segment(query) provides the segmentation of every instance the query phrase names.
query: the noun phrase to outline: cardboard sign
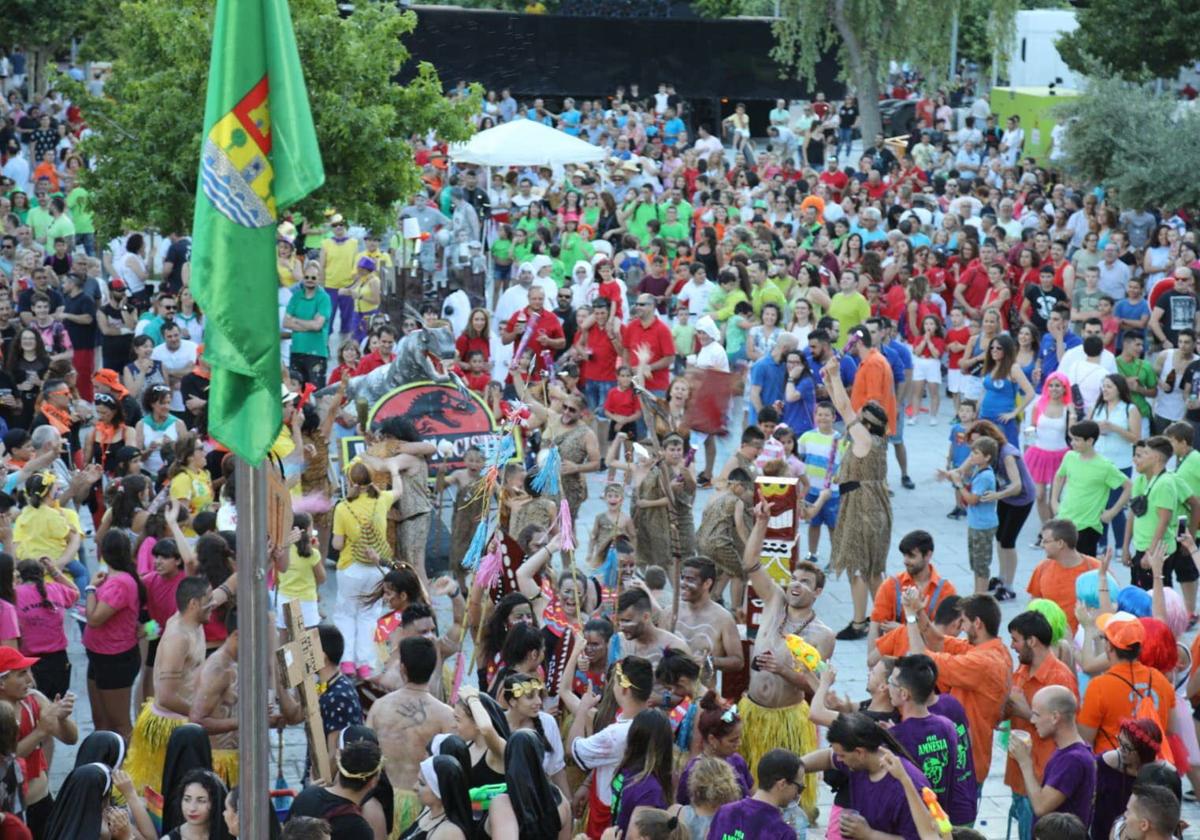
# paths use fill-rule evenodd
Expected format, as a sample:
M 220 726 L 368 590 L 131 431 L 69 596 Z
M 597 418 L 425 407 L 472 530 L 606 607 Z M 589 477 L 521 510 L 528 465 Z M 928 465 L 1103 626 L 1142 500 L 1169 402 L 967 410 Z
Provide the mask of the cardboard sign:
M 284 604 L 285 620 L 292 640 L 275 651 L 285 687 L 298 689 L 299 697 L 305 716 L 305 724 L 315 776 L 328 782 L 333 780 L 332 769 L 319 704 L 319 698 L 316 682 L 318 672 L 323 663 L 323 656 L 318 631 L 305 629 L 298 601 L 289 601 Z
M 268 465 L 264 471 L 267 477 L 267 535 L 271 545 L 283 546 L 293 526 L 293 514 L 290 493 L 282 476 L 273 465 Z

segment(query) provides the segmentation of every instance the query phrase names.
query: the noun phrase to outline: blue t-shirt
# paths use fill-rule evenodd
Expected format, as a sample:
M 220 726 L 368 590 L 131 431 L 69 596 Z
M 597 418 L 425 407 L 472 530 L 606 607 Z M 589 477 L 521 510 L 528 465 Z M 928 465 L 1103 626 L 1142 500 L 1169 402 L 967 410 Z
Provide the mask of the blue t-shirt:
M 1113 311 L 1114 316 L 1119 319 L 1137 320 L 1151 313 L 1147 302 L 1144 298 L 1134 303 L 1123 297 L 1115 303 Z M 1119 354 L 1121 349 L 1124 330 L 1119 330 L 1116 342 L 1116 349 Z M 1128 331 L 1137 333 L 1144 338 L 1146 334 L 1146 328 L 1130 330 Z
M 811 376 L 804 376 L 794 385 L 801 399 L 793 402 L 785 401 L 781 419 L 792 431 L 797 438 L 802 434 L 815 426 L 814 414 L 815 410 L 815 379 Z
M 784 399 L 787 373 L 785 362 L 776 362 L 772 356 L 768 355 L 755 362 L 750 371 L 750 385 L 761 387 L 760 396 L 761 403 L 765 406 Z M 749 421 L 751 425 L 757 424 L 757 413 L 752 404 L 747 401 L 749 412 Z
M 847 388 L 851 387 L 858 368 L 858 361 L 853 355 L 843 354 L 840 358 L 840 370 L 842 382 Z M 824 383 L 822 366 L 814 360 L 810 348 L 804 348 L 802 352 L 819 385 Z
M 969 529 L 983 530 L 998 527 L 997 501 L 990 502 L 981 502 L 967 506 L 967 524 Z M 969 485 L 971 493 L 979 495 L 996 490 L 996 477 L 994 472 L 989 466 L 977 471 L 971 479 Z
M 663 139 L 664 145 L 673 146 L 677 144 L 679 136 L 685 129 L 685 124 L 679 117 L 675 117 L 665 123 L 663 127 Z
M 560 113 L 560 119 L 562 123 L 562 130 L 567 133 L 573 136 L 578 136 L 580 132 L 581 113 L 576 108 Z
M 950 457 L 952 468 L 957 468 L 965 462 L 970 453 L 970 445 L 967 439 L 966 428 L 962 423 L 956 422 L 950 427 L 949 440 L 951 444 Z
M 1046 382 L 1051 373 L 1056 372 L 1060 361 L 1056 352 L 1056 342 L 1053 336 L 1048 334 L 1042 336 L 1039 352 L 1039 357 L 1042 364 L 1042 383 Z M 1074 347 L 1082 344 L 1082 338 L 1069 331 L 1064 336 L 1064 353 Z
M 913 369 L 913 359 L 911 351 L 903 344 L 894 341 L 890 341 L 880 346 L 892 370 L 895 384 L 899 385 L 906 380 L 906 372 Z

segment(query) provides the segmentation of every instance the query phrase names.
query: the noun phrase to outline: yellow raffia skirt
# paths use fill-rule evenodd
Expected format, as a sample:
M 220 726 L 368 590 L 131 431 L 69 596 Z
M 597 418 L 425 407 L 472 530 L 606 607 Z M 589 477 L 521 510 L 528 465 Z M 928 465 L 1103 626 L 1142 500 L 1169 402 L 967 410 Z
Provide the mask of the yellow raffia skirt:
M 227 788 L 231 788 L 239 783 L 239 768 L 238 749 L 213 749 L 213 772 L 224 781 Z
M 772 749 L 783 748 L 802 756 L 817 749 L 817 735 L 815 726 L 810 720 L 809 704 L 803 701 L 796 705 L 780 708 L 767 708 L 759 705 L 744 695 L 737 705 L 743 724 L 741 751 L 757 784 L 757 766 L 760 759 Z M 818 780 L 817 774 L 808 774 L 805 787 L 799 803 L 811 822 L 815 821 Z
M 128 753 L 122 768 L 128 773 L 139 796 L 149 787 L 156 791 L 162 786 L 162 781 L 167 744 L 173 732 L 188 722 L 188 718 L 161 709 L 155 706 L 152 700 L 146 700 L 139 714 L 132 732 Z
M 396 840 L 417 820 L 422 810 L 422 806 L 415 790 L 394 789 L 394 807 L 392 829 L 388 840 Z

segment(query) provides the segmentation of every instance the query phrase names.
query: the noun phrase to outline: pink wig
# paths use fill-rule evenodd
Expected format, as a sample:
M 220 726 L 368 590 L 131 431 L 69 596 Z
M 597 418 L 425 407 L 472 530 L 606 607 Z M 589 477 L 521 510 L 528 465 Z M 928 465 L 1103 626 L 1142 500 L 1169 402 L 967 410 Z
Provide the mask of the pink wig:
M 1165 622 L 1178 640 L 1186 632 L 1190 619 L 1182 595 L 1173 588 L 1164 588 L 1163 593 L 1165 605 Z
M 1055 371 L 1047 376 L 1043 384 L 1041 393 L 1034 407 L 1032 417 L 1032 424 L 1036 426 L 1038 418 L 1045 409 L 1051 399 L 1048 386 L 1051 382 L 1057 381 L 1064 387 L 1064 393 L 1062 398 L 1065 405 L 1071 398 L 1071 386 L 1068 377 L 1059 371 Z
M 1145 635 L 1138 658 L 1142 664 L 1156 669 L 1166 675 L 1178 666 L 1178 651 L 1174 634 L 1164 622 L 1151 617 L 1142 617 L 1137 620 L 1143 624 Z

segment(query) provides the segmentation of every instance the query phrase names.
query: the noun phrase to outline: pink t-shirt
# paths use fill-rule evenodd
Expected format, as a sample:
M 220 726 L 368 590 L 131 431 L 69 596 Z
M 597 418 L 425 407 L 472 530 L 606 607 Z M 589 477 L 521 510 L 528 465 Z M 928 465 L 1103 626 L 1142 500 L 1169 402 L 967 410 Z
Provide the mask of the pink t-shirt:
M 140 577 L 144 580 L 147 574 L 154 572 L 155 568 L 155 562 L 152 551 L 158 540 L 156 537 L 147 536 L 142 540 L 137 552 L 137 570 Z
M 86 626 L 83 635 L 83 642 L 86 649 L 94 653 L 113 655 L 124 653 L 137 644 L 137 623 L 140 606 L 137 582 L 131 575 L 123 572 L 112 572 L 110 577 L 101 584 L 96 593 L 97 601 L 110 605 L 117 611 L 100 627 Z
M 17 607 L 5 600 L 0 599 L 0 639 L 15 639 L 21 636 L 21 631 L 18 618 Z
M 177 612 L 176 592 L 180 584 L 186 575 L 180 571 L 169 578 L 163 578 L 156 571 L 140 576 L 147 591 L 147 608 L 151 618 L 160 624 L 160 633 L 169 618 Z
M 65 584 L 49 581 L 44 586 L 49 607 L 45 604 L 34 583 L 19 584 L 16 588 L 17 611 L 21 630 L 20 652 L 27 656 L 38 656 L 66 650 L 68 643 L 64 628 L 64 613 L 77 599 L 77 592 Z

